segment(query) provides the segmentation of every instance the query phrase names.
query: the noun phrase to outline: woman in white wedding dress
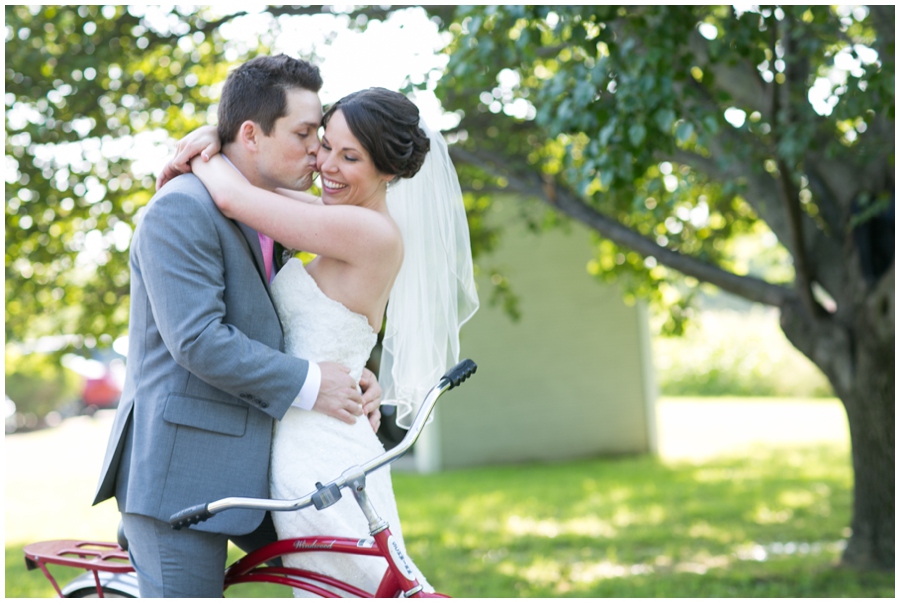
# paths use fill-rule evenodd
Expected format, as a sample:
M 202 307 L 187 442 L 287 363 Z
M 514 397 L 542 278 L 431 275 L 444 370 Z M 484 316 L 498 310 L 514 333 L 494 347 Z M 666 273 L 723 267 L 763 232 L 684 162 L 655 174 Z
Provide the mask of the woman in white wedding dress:
M 224 215 L 250 226 L 288 247 L 317 254 L 307 266 L 292 257 L 272 280 L 271 295 L 284 329 L 286 352 L 317 362 L 337 362 L 349 367 L 357 382 L 376 342 L 388 308 L 380 379 L 386 403 L 398 405 L 398 424 L 407 427 L 418 403 L 443 372 L 458 360 L 458 330 L 477 308 L 467 227 L 459 186 L 442 137 L 422 129 L 417 108 L 401 94 L 376 87 L 349 95 L 334 105 L 322 118 L 325 129 L 317 159 L 323 197 L 286 191 L 279 195 L 254 187 L 220 157 L 192 160 L 192 170 L 203 182 Z M 275 428 L 270 480 L 272 498 L 296 499 L 350 467 L 384 452 L 373 427 L 364 417 L 351 424 L 317 412 L 292 408 Z M 347 496 L 322 512 L 314 509 L 272 514 L 279 538 L 317 535 L 367 537 L 368 523 L 352 498 Z M 331 575 L 370 592 L 376 591 L 388 564 L 380 558 L 305 551 L 284 558 L 284 564 Z M 367 491 L 376 509 L 404 545 L 388 466 L 367 477 Z M 419 580 L 430 591 L 427 581 L 416 568 Z

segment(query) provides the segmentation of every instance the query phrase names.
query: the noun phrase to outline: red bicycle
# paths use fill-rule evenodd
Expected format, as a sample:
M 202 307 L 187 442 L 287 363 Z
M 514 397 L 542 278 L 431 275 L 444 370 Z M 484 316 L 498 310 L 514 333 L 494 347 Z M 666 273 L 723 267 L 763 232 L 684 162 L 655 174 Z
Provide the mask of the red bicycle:
M 341 499 L 343 489 L 350 490 L 368 522 L 370 533 L 368 538 L 316 536 L 280 540 L 247 554 L 226 569 L 224 587 L 253 582 L 281 584 L 306 591 L 322 597 L 339 598 L 345 595 L 362 598 L 427 597 L 448 597 L 442 594 L 425 592 L 416 579 L 406 555 L 390 531 L 389 524 L 378 515 L 366 493 L 366 475 L 395 461 L 408 451 L 418 438 L 439 397 L 445 392 L 459 385 L 477 370 L 476 363 L 467 359 L 450 369 L 427 394 L 410 429 L 398 445 L 360 466 L 350 467 L 339 477 L 326 484 L 318 483 L 315 491 L 295 500 L 227 498 L 186 509 L 172 516 L 169 522 L 178 529 L 204 521 L 214 515 L 231 509 L 244 508 L 281 512 L 298 510 L 312 506 L 321 511 Z M 61 597 L 139 597 L 136 574 L 129 562 L 127 548 L 120 531 L 120 543 L 70 540 L 59 540 L 34 543 L 24 546 L 26 567 L 41 570 Z M 313 551 L 381 557 L 387 561 L 388 567 L 376 591 L 371 593 L 324 574 L 294 568 L 267 566 L 268 562 L 283 556 Z M 47 567 L 53 565 L 81 568 L 86 571 L 61 588 Z

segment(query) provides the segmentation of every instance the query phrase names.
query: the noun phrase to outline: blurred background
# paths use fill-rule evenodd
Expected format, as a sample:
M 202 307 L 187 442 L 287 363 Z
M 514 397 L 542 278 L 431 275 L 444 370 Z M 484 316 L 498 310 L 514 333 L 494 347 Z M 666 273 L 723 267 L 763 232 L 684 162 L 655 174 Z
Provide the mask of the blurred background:
M 7 596 L 43 596 L 39 590 L 10 591 L 17 548 L 30 539 L 61 537 L 65 525 L 99 531 L 115 520 L 114 505 L 88 509 L 110 418 L 121 390 L 127 344 L 129 243 L 158 173 L 178 138 L 200 125 L 215 123 L 218 94 L 230 68 L 258 54 L 286 52 L 320 65 L 325 106 L 354 90 L 379 85 L 408 93 L 430 125 L 444 131 L 464 190 L 482 309 L 463 330 L 462 348 L 480 367 L 477 377 L 441 408 L 396 482 L 412 553 L 457 596 L 892 596 L 894 556 L 894 184 L 894 8 L 883 6 L 762 7 L 754 5 L 666 6 L 259 6 L 239 12 L 206 6 L 6 6 L 6 341 Z M 80 507 L 75 515 L 23 502 L 24 492 L 42 492 L 51 501 L 62 478 Z M 387 421 L 380 434 L 388 447 L 403 434 Z M 65 523 L 35 521 L 37 509 Z

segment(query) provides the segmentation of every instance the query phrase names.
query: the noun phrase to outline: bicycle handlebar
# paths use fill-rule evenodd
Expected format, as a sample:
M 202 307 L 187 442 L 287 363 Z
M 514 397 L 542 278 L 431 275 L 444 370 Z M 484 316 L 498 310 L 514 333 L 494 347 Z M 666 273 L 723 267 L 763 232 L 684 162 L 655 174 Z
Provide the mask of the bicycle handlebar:
M 183 510 L 171 516 L 169 521 L 174 529 L 179 529 L 203 522 L 210 518 L 213 514 L 208 511 L 208 504 L 204 503 Z
M 478 366 L 470 359 L 465 359 L 457 364 L 443 375 L 441 379 L 451 381 L 448 389 L 452 389 L 457 386 L 458 386 L 470 376 L 476 372 Z
M 439 397 L 446 391 L 460 385 L 477 370 L 477 365 L 470 359 L 465 359 L 446 372 L 435 386 L 428 392 L 412 424 L 404 437 L 398 445 L 360 466 L 350 467 L 338 478 L 324 485 L 317 483 L 317 489 L 298 499 L 284 500 L 231 497 L 208 503 L 196 505 L 173 514 L 168 521 L 174 529 L 179 529 L 202 522 L 223 511 L 236 508 L 252 509 L 270 511 L 289 511 L 298 510 L 313 505 L 320 510 L 338 501 L 341 497 L 340 490 L 348 485 L 351 481 L 374 471 L 393 462 L 407 452 L 417 440 Z

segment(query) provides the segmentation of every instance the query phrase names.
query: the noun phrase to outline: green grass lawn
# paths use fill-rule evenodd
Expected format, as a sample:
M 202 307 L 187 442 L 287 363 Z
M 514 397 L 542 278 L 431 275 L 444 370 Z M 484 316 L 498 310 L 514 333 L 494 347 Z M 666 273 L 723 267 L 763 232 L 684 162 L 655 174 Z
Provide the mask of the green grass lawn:
M 648 457 L 582 461 L 550 465 L 461 471 L 425 477 L 400 475 L 395 478 L 409 551 L 435 585 L 458 597 L 789 597 L 894 596 L 894 575 L 858 574 L 836 568 L 849 520 L 851 479 L 846 451 L 823 446 L 758 448 L 752 455 L 693 464 L 666 464 Z
M 653 457 L 629 457 L 548 464 L 462 470 L 424 476 L 394 472 L 394 483 L 409 552 L 439 591 L 458 597 L 894 597 L 894 574 L 852 572 L 837 567 L 850 519 L 852 475 L 846 443 L 806 443 L 800 444 L 758 444 L 744 453 L 720 454 L 704 460 L 666 462 Z M 80 500 L 79 487 L 91 493 L 97 467 L 87 466 L 88 481 L 68 467 L 86 464 L 66 458 L 44 467 L 26 487 L 25 477 L 7 476 L 6 597 L 49 597 L 54 593 L 39 571 L 27 572 L 22 561 L 21 545 L 34 539 L 84 537 L 110 538 L 112 533 L 99 535 L 94 524 L 76 517 L 87 505 L 73 503 L 70 518 L 59 498 L 39 497 L 41 503 L 15 504 L 25 489 L 73 493 L 67 500 Z M 228 593 L 235 597 L 288 597 L 292 593 L 283 587 L 241 586 Z M 16 436 L 14 455 L 25 454 L 24 437 L 58 442 L 65 432 L 54 434 Z M 105 527 L 113 516 L 107 502 L 89 512 L 101 515 Z M 7 436 L 7 468 L 13 460 Z M 62 534 L 59 526 L 79 526 Z M 60 466 L 66 475 L 51 475 Z

